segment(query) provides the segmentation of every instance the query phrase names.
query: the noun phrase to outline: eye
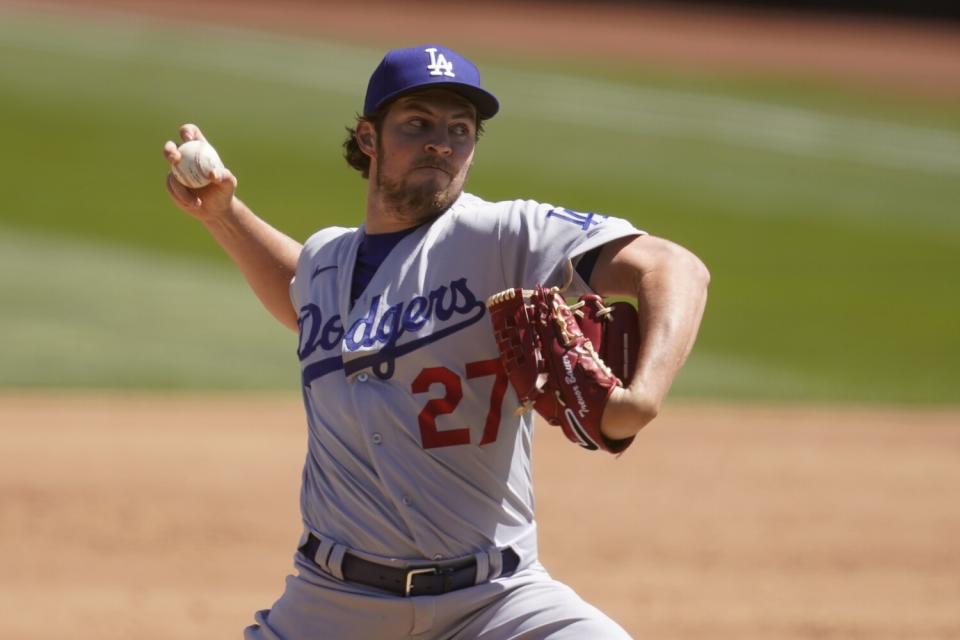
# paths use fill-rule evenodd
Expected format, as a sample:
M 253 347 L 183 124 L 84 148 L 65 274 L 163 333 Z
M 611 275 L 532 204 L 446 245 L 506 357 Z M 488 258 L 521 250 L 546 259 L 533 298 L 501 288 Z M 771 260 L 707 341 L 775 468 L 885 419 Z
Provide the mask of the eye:
M 470 128 L 465 124 L 455 124 L 451 129 L 454 135 L 461 136 L 466 136 L 470 134 Z

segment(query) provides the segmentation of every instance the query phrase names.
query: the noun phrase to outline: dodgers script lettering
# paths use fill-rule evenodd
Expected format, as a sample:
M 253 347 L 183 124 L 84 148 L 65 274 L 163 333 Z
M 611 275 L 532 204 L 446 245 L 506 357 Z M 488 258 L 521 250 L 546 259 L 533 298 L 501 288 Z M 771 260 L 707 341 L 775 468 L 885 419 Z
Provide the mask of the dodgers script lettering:
M 405 354 L 457 332 L 477 322 L 486 312 L 485 304 L 470 289 L 465 278 L 460 278 L 409 300 L 385 306 L 380 295 L 374 296 L 365 314 L 345 329 L 338 313 L 324 319 L 322 310 L 315 304 L 303 305 L 299 314 L 300 340 L 297 354 L 302 363 L 319 351 L 338 354 L 311 363 L 303 368 L 303 382 L 306 387 L 314 380 L 334 371 L 343 369 L 347 375 L 368 367 L 373 367 L 376 374 L 383 378 L 391 378 L 395 359 Z M 428 325 L 432 330 L 429 334 L 413 338 L 402 344 L 398 342 L 402 336 L 417 334 Z M 343 363 L 342 350 L 349 353 L 362 351 L 371 353 Z

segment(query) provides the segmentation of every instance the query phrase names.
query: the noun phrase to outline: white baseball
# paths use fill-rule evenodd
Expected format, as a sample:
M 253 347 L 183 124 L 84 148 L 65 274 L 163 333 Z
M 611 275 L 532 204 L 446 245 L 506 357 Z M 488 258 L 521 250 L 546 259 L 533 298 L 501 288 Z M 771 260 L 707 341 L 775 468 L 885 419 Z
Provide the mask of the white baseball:
M 225 168 L 214 147 L 204 140 L 192 140 L 184 143 L 178 147 L 181 157 L 180 163 L 172 165 L 172 173 L 179 182 L 187 187 L 196 189 L 208 185 L 211 181 L 209 176 L 215 168 Z

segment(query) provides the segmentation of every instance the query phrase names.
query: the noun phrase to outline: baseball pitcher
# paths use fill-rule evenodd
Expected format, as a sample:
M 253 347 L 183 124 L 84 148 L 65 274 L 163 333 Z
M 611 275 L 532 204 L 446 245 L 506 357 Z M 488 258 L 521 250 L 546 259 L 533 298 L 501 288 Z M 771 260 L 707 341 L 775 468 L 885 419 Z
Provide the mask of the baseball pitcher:
M 489 202 L 464 191 L 483 125 L 499 111 L 498 99 L 481 84 L 478 68 L 455 51 L 437 44 L 389 51 L 369 79 L 363 110 L 344 144 L 346 161 L 367 180 L 366 214 L 358 228 L 322 228 L 302 245 L 265 223 L 235 196 L 237 181 L 226 166 L 209 169 L 207 186 L 190 189 L 168 174 L 167 189 L 177 206 L 198 219 L 234 260 L 267 310 L 300 336 L 297 351 L 309 439 L 301 491 L 303 530 L 283 595 L 245 630 L 245 639 L 589 639 L 629 637 L 619 625 L 551 576 L 539 561 L 530 469 L 534 419 L 536 413 L 589 455 L 624 452 L 642 427 L 653 419 L 694 342 L 704 307 L 709 274 L 699 259 L 676 244 L 644 233 L 623 219 L 530 200 Z M 163 150 L 172 168 L 183 160 L 176 145 L 168 141 Z M 185 124 L 179 133 L 184 141 L 203 139 L 199 128 Z M 637 304 L 606 304 L 611 295 L 630 296 Z

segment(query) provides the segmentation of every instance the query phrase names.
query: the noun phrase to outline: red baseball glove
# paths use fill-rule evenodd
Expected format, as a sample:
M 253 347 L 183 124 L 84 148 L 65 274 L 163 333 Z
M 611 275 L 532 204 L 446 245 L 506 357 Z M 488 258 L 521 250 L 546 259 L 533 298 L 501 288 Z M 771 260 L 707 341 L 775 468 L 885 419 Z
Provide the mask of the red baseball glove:
M 502 363 L 522 405 L 520 413 L 533 408 L 552 425 L 560 426 L 567 439 L 585 448 L 620 453 L 632 443 L 633 438 L 614 441 L 603 436 L 600 429 L 603 411 L 614 387 L 629 384 L 635 367 L 639 341 L 638 314 L 630 303 L 618 302 L 606 307 L 600 295 L 583 295 L 576 304 L 568 306 L 557 288 L 547 289 L 539 285 L 534 290 L 508 289 L 489 298 L 487 302 Z

